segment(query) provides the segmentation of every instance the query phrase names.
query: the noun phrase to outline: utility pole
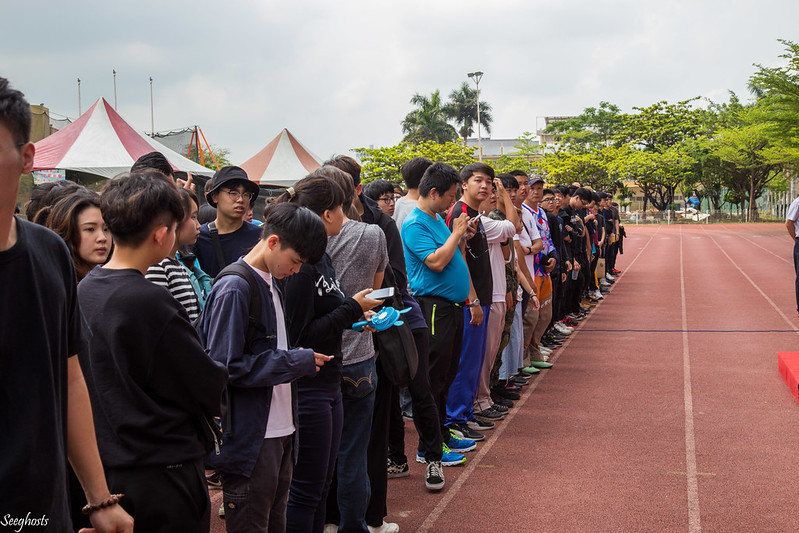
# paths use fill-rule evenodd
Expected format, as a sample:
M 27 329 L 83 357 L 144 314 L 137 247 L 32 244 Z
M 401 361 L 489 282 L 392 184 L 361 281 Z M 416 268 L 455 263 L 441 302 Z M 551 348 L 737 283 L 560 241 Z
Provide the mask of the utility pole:
M 150 75 L 149 79 L 150 85 L 150 89 L 151 111 L 151 135 L 154 135 L 154 123 L 153 102 L 153 91 L 152 87 L 153 81 L 153 79 Z
M 113 76 L 114 96 L 114 109 L 117 110 L 117 98 L 116 77 L 116 73 L 115 69 L 112 70 Z
M 81 96 L 81 82 L 80 78 L 77 78 L 78 95 L 79 111 L 78 116 L 82 115 Z
M 476 87 L 477 109 L 477 121 L 478 143 L 478 157 L 479 161 L 482 161 L 483 157 L 481 139 L 481 132 L 480 109 L 480 101 L 479 84 L 484 72 L 480 71 L 476 71 L 467 74 L 468 77 L 475 81 Z

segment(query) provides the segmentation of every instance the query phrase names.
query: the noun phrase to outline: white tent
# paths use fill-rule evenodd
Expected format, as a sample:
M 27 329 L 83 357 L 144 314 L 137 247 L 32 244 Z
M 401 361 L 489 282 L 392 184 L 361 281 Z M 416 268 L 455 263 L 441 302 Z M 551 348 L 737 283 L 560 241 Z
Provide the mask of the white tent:
M 137 132 L 101 97 L 83 114 L 73 123 L 61 130 L 43 139 L 35 144 L 34 170 L 62 169 L 76 171 L 111 178 L 122 172 L 129 171 L 131 166 L 140 156 L 153 151 L 161 152 L 169 161 L 175 171 L 181 171 L 208 176 L 213 175 L 214 171 L 204 167 L 182 156 L 144 134 Z
M 321 166 L 322 160 L 311 152 L 290 133 L 288 129 L 283 129 L 274 139 L 255 155 L 239 166 L 247 172 L 249 179 L 261 185 L 289 186 Z

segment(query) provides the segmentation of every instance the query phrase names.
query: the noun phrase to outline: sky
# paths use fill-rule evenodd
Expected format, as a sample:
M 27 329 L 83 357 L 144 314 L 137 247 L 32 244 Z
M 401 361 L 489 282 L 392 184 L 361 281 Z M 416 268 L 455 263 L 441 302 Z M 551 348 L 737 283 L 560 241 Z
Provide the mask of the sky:
M 230 160 L 236 165 L 252 157 L 285 127 L 322 159 L 360 147 L 393 146 L 402 140 L 401 121 L 412 108 L 410 97 L 439 90 L 444 98 L 468 79 L 467 72 L 483 71 L 479 98 L 492 106 L 493 121 L 490 137 L 512 139 L 542 126 L 544 116 L 575 115 L 606 100 L 629 112 L 662 100 L 674 102 L 698 96 L 717 102 L 727 101 L 729 90 L 748 100 L 747 82 L 756 65 L 777 66 L 784 49 L 777 39 L 799 41 L 799 3 L 795 0 L 668 0 L 496 0 L 492 2 L 469 0 L 345 0 L 341 1 L 229 0 L 222 2 L 172 0 L 125 2 L 40 0 L 13 24 L 6 23 L 0 35 L 0 72 L 34 104 L 45 104 L 54 116 L 78 117 L 78 77 L 83 112 L 101 96 L 114 106 L 114 81 L 112 70 L 116 70 L 117 111 L 138 131 L 151 131 L 149 77 L 153 78 L 153 125 L 156 132 L 200 125 L 210 144 L 230 150 Z

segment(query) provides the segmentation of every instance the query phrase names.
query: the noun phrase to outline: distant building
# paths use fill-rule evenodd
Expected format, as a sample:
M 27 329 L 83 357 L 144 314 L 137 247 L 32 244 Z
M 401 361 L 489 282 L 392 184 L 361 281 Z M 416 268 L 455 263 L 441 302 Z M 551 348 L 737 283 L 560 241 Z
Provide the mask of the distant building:
M 516 138 L 495 139 L 487 138 L 482 138 L 480 144 L 482 147 L 482 160 L 497 161 L 502 155 L 507 155 L 512 157 L 520 155 L 516 147 L 521 142 Z M 479 159 L 478 138 L 468 138 L 465 144 L 473 148 L 475 157 Z M 541 144 L 537 140 L 532 142 L 535 147 Z M 528 158 L 532 160 L 541 158 L 537 155 Z

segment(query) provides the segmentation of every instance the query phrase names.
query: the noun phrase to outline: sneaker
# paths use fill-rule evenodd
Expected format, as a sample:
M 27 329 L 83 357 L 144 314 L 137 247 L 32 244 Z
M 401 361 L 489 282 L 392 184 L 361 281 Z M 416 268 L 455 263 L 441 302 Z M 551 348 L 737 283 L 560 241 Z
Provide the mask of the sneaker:
M 212 471 L 211 473 L 206 475 L 206 480 L 209 490 L 222 490 L 221 476 L 218 471 Z
M 573 328 L 570 327 L 565 324 L 561 321 L 555 324 L 555 329 L 561 333 L 566 335 L 570 335 L 573 331 Z
M 541 345 L 540 347 L 539 345 L 539 352 L 544 355 L 549 355 L 551 354 L 553 350 L 545 346 Z
M 465 424 L 453 424 L 448 427 L 451 434 L 459 438 L 464 438 L 476 441 L 480 441 L 484 440 L 485 436 L 475 431 L 470 428 Z
M 523 387 L 527 385 L 528 385 L 528 380 L 525 378 L 519 375 L 513 377 L 509 379 L 512 383 L 519 387 Z
M 370 533 L 399 533 L 400 529 L 399 525 L 395 523 L 388 523 L 384 521 L 380 527 L 367 526 Z
M 491 398 L 495 403 L 506 402 L 503 404 L 509 407 L 513 407 L 513 399 L 506 396 L 504 392 L 498 388 L 492 388 L 491 393 Z
M 621 271 L 615 268 L 614 267 L 611 271 L 611 272 L 613 275 L 617 275 L 621 273 Z
M 491 422 L 495 422 L 501 420 L 504 416 L 504 415 L 492 407 L 483 411 L 475 413 L 474 414 L 475 419 L 479 420 L 483 420 Z
M 502 397 L 494 397 L 493 392 L 492 395 L 492 401 L 493 401 L 495 405 L 501 405 L 509 409 L 513 407 L 514 405 L 513 401 L 509 399 Z
M 444 487 L 445 483 L 441 461 L 431 461 L 427 466 L 425 472 L 425 485 L 428 490 L 435 491 L 441 490 Z
M 466 462 L 466 457 L 463 455 L 449 450 L 446 445 L 442 445 L 442 458 L 440 462 L 443 466 L 455 466 Z M 416 461 L 423 464 L 428 463 L 423 452 L 417 451 Z
M 482 420 L 475 419 L 473 420 L 469 420 L 466 424 L 469 428 L 479 432 L 482 431 L 494 429 L 495 425 L 493 422 L 484 421 Z
M 456 453 L 460 453 L 460 454 L 474 450 L 476 447 L 475 441 L 467 439 L 461 439 L 451 435 L 449 439 L 444 445 L 447 449 Z
M 600 287 L 601 286 L 606 287 L 610 287 L 611 285 L 611 283 L 604 278 L 603 278 L 599 280 Z
M 493 409 L 504 415 L 508 413 L 509 411 L 509 407 L 500 403 L 496 402 L 495 402 L 491 409 Z
M 407 461 L 400 463 L 396 463 L 389 458 L 387 461 L 387 477 L 390 479 L 408 477 L 410 473 L 409 468 Z
M 540 370 L 532 366 L 528 366 L 521 369 L 524 371 L 532 374 L 536 374 L 540 373 Z

